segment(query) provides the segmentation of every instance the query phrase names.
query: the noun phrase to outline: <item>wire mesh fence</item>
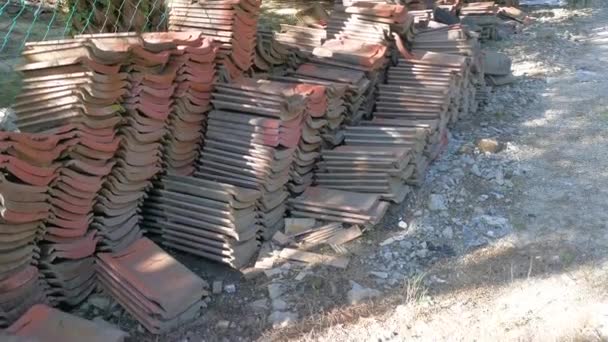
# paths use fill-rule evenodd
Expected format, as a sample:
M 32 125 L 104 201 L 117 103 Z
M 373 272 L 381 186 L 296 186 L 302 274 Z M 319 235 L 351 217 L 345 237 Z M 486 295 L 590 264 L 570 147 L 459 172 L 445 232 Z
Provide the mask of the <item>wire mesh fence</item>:
M 37 2 L 21 0 L 0 0 L 0 57 L 7 62 L 19 55 L 28 41 L 40 41 L 65 38 L 75 34 L 137 31 L 162 31 L 166 29 L 167 13 L 164 0 L 60 0 L 56 2 L 41 0 Z

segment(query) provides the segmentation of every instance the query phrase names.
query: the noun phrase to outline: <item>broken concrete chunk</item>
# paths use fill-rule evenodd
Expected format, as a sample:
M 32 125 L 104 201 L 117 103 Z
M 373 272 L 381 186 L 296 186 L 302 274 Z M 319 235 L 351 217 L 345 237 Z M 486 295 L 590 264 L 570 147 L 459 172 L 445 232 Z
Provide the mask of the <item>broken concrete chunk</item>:
M 290 243 L 290 238 L 284 234 L 278 231 L 273 235 L 273 236 L 272 240 L 276 243 L 281 246 L 284 246 Z
M 484 51 L 484 68 L 485 74 L 503 76 L 511 74 L 511 59 L 506 55 L 501 53 L 490 51 Z

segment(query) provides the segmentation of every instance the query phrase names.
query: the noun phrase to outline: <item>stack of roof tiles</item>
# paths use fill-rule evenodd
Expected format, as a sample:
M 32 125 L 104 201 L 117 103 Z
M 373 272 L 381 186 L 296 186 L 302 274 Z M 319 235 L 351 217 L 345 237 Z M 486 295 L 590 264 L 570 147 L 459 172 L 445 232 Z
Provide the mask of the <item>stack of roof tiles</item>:
M 372 226 L 378 223 L 382 218 L 388 209 L 389 203 L 381 200 L 379 194 L 362 193 L 332 189 L 319 186 L 311 186 L 303 193 L 297 197 L 289 199 L 290 214 L 294 217 L 304 217 L 317 219 L 326 221 L 343 222 L 368 226 Z
M 313 169 L 319 158 L 323 140 L 321 136 L 321 131 L 326 125 L 328 121 L 324 118 L 328 115 L 329 104 L 325 86 L 300 83 L 289 84 L 295 94 L 300 94 L 306 97 L 307 115 L 302 126 L 302 134 L 295 153 L 290 176 L 289 190 L 293 193 L 301 193 L 312 183 L 313 177 Z
M 42 258 L 41 267 L 48 281 L 53 287 L 54 298 L 73 305 L 83 300 L 95 287 L 94 272 L 92 261 L 98 238 L 94 229 L 89 229 L 93 214 L 93 207 L 105 177 L 116 163 L 112 160 L 120 142 L 115 131 L 116 125 L 121 121 L 119 100 L 126 92 L 126 75 L 119 73 L 120 66 L 128 57 L 129 44 L 121 40 L 109 41 L 82 37 L 76 39 L 28 44 L 23 54 L 26 63 L 20 69 L 24 75 L 24 90 L 14 107 L 19 128 L 26 131 L 53 133 L 55 139 L 70 146 L 58 170 L 58 176 L 51 186 L 52 217 L 48 221 L 47 233 L 41 247 Z M 40 154 L 44 160 L 53 154 Z
M 338 146 L 331 150 L 323 150 L 322 155 L 322 161 L 317 164 L 317 169 L 315 173 L 315 183 L 322 187 L 367 193 L 380 194 L 382 199 L 399 203 L 403 201 L 411 188 L 405 183 L 413 174 L 415 170 L 413 149 L 401 146 L 369 146 L 364 142 L 360 144 Z M 370 140 L 376 143 L 374 135 L 370 135 Z
M 269 74 L 283 74 L 287 69 L 292 68 L 302 63 L 305 57 L 303 53 L 296 49 L 275 39 L 273 31 L 268 28 L 260 29 L 259 27 L 257 37 L 257 44 L 253 67 L 253 72 L 257 78 L 261 78 Z
M 87 342 L 123 342 L 127 334 L 109 325 L 86 320 L 71 314 L 54 309 L 42 304 L 38 304 L 33 306 L 6 330 L 10 335 L 8 341 L 12 341 L 16 342 L 21 341 L 50 341 L 73 342 L 80 342 L 85 338 Z M 20 337 L 24 340 L 14 338 Z
M 151 200 L 147 201 L 144 210 L 144 215 L 149 218 L 150 224 L 157 225 L 162 232 L 162 244 L 171 248 L 227 264 L 235 268 L 245 266 L 258 248 L 257 233 L 261 228 L 258 223 L 258 212 L 256 205 L 261 195 L 260 191 L 202 179 L 198 174 L 194 176 L 181 176 L 168 174 L 162 178 L 161 187 L 152 192 Z
M 358 1 L 341 7 L 337 2 L 328 25 L 327 32 L 329 37 L 355 39 L 371 43 L 386 44 L 393 39 L 392 33 L 395 33 L 401 36 L 407 33 L 412 25 L 414 17 L 408 14 L 407 7 L 400 5 L 362 1 Z
M 339 68 L 313 63 L 305 63 L 298 67 L 296 71 L 288 74 L 281 80 L 302 82 L 325 86 L 328 99 L 328 109 L 325 116 L 327 124 L 321 131 L 322 137 L 326 146 L 335 146 L 340 144 L 343 140 L 343 134 L 342 129 L 344 124 L 350 123 L 355 124 L 360 121 L 364 113 L 362 107 L 365 101 L 365 96 L 370 90 L 370 82 L 362 71 Z
M 496 39 L 497 35 L 497 26 L 501 21 L 497 16 L 499 6 L 491 0 L 486 2 L 476 2 L 464 4 L 460 9 L 460 14 L 461 22 L 466 25 L 476 29 L 480 34 L 480 40 L 489 40 Z
M 163 33 L 160 38 L 167 36 L 175 38 L 176 47 L 172 49 L 168 67 L 177 71 L 175 82 L 176 87 L 173 96 L 172 106 L 168 122 L 168 133 L 165 138 L 163 155 L 165 170 L 182 175 L 191 175 L 194 171 L 194 167 L 202 142 L 207 119 L 207 114 L 211 107 L 210 100 L 215 78 L 215 60 L 218 46 L 210 40 L 192 32 L 185 32 L 183 36 L 175 33 Z
M 203 178 L 261 191 L 262 195 L 259 205 L 264 237 L 269 237 L 282 227 L 286 200 L 288 196 L 286 185 L 289 180 L 292 161 L 301 136 L 307 113 L 307 104 L 304 96 L 296 92 L 287 84 L 279 82 L 248 79 L 244 78 L 234 83 L 217 85 L 212 100 L 215 109 L 210 113 L 205 145 L 201 153 L 199 172 Z
M 460 111 L 465 113 L 470 112 L 475 112 L 479 103 L 476 99 L 478 94 L 484 94 L 486 90 L 484 75 L 483 60 L 480 44 L 474 33 L 470 32 L 465 26 L 458 24 L 441 28 L 422 31 L 418 32 L 412 44 L 412 52 L 419 56 L 428 52 L 432 52 L 462 56 L 466 58 L 467 67 L 463 76 L 463 82 L 469 93 L 464 99 L 469 101 L 462 104 L 468 108 L 461 108 Z
M 168 62 L 170 52 L 163 46 L 156 51 L 154 44 L 137 44 L 139 37 L 133 37 L 131 63 L 122 67 L 127 76 L 129 91 L 124 98 L 124 123 L 117 132 L 121 137 L 121 145 L 115 156 L 116 164 L 101 191 L 95 209 L 97 214 L 93 226 L 99 229 L 102 238 L 99 250 L 110 251 L 119 251 L 126 248 L 143 235 L 139 227 L 141 217 L 138 212 L 147 188 L 151 186 L 151 180 L 160 170 L 161 141 L 166 133 L 165 126 L 171 107 L 171 98 L 175 87 L 173 83 L 176 76 L 176 68 L 165 68 Z M 106 35 L 109 41 L 116 39 L 115 35 Z
M 200 31 L 206 36 L 222 43 L 218 58 L 218 65 L 222 66 L 222 78 L 235 79 L 241 77 L 243 73 L 249 70 L 253 64 L 256 46 L 256 33 L 257 21 L 260 9 L 261 0 L 210 0 L 194 2 L 187 0 L 171 0 L 166 2 L 169 9 L 168 20 L 168 28 L 172 31 Z
M 51 201 L 53 200 L 49 191 L 49 185 L 57 179 L 59 164 L 55 161 L 65 150 L 67 146 L 51 136 L 35 134 L 3 132 L 0 136 L 0 238 L 0 319 L 0 326 L 4 327 L 13 322 L 32 305 L 46 302 L 48 289 L 45 283 L 40 280 L 41 276 L 35 265 L 39 263 L 40 251 L 36 244 L 44 234 L 45 224 L 53 215 Z
M 203 298 L 207 294 L 205 282 L 147 238 L 143 238 L 138 240 L 123 251 L 114 253 L 99 253 L 96 264 L 99 280 L 104 291 L 111 295 L 121 306 L 133 316 L 149 331 L 153 333 L 160 333 L 165 332 L 197 317 L 204 305 Z

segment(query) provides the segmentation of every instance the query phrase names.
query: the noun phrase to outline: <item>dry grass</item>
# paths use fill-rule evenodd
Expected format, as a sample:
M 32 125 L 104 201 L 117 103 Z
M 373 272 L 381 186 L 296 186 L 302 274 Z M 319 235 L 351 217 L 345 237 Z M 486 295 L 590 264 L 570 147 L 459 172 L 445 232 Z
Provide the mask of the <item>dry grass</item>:
M 286 341 L 290 340 L 313 341 L 328 328 L 339 325 L 345 325 L 354 324 L 363 319 L 373 317 L 378 320 L 382 320 L 384 316 L 392 313 L 392 309 L 400 305 L 415 307 L 427 296 L 428 290 L 424 283 L 425 273 L 409 279 L 405 279 L 399 290 L 392 292 L 389 296 L 373 299 L 361 304 L 353 305 L 343 305 L 322 313 L 314 313 L 314 308 L 309 308 L 309 315 L 294 325 L 281 329 L 267 331 L 259 340 L 264 341 Z

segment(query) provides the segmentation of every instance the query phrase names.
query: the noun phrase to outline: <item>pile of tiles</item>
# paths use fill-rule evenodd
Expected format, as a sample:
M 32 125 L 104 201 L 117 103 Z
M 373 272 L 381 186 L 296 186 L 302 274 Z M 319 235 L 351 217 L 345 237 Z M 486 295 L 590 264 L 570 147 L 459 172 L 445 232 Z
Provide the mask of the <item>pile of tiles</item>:
M 0 328 L 10 324 L 26 311 L 31 305 L 47 302 L 48 288 L 35 265 L 39 263 L 41 251 L 36 245 L 44 234 L 46 222 L 53 216 L 51 203 L 52 199 L 49 189 L 50 184 L 57 179 L 59 165 L 56 160 L 65 150 L 67 146 L 47 135 L 3 132 L 0 136 L 0 264 Z
M 294 94 L 300 94 L 306 98 L 306 115 L 302 130 L 301 137 L 295 152 L 288 187 L 292 194 L 298 194 L 302 192 L 312 184 L 313 178 L 313 170 L 319 158 L 323 140 L 321 136 L 321 132 L 328 122 L 325 118 L 328 114 L 329 104 L 325 86 L 300 83 L 289 84 Z
M 162 46 L 158 52 L 153 44 L 137 44 L 138 38 L 133 36 L 131 62 L 123 67 L 123 71 L 128 75 L 127 79 L 129 91 L 124 97 L 124 109 L 123 117 L 125 124 L 119 128 L 118 133 L 122 139 L 115 157 L 116 164 L 101 191 L 95 207 L 96 215 L 92 226 L 98 229 L 102 238 L 99 249 L 103 251 L 122 251 L 144 235 L 139 226 L 141 218 L 138 212 L 147 190 L 151 185 L 151 180 L 160 171 L 161 153 L 161 142 L 166 133 L 165 127 L 170 111 L 176 73 L 175 68 L 166 68 L 170 54 Z M 108 35 L 107 40 L 116 40 L 115 36 Z
M 164 164 L 164 170 L 183 175 L 191 175 L 194 171 L 194 167 L 202 142 L 206 126 L 207 114 L 210 109 L 211 94 L 215 80 L 215 60 L 218 47 L 209 39 L 189 31 L 182 35 L 175 33 L 149 34 L 144 35 L 144 39 L 149 41 L 153 38 L 165 40 L 173 40 L 175 46 L 171 51 L 171 55 L 167 68 L 176 70 L 175 87 L 172 100 L 172 106 L 167 125 L 168 134 L 164 138 L 163 160 Z
M 305 96 L 296 92 L 287 84 L 279 82 L 243 78 L 233 83 L 217 85 L 212 100 L 215 110 L 210 111 L 205 145 L 201 153 L 199 172 L 203 178 L 242 187 L 259 190 L 263 193 L 258 203 L 263 236 L 269 238 L 282 226 L 286 200 L 288 196 L 286 185 L 290 178 L 290 170 L 296 148 L 300 140 L 307 113 L 307 104 Z
M 50 133 L 54 139 L 70 147 L 62 157 L 56 180 L 50 186 L 51 202 L 53 215 L 48 221 L 45 238 L 41 245 L 41 268 L 48 281 L 53 287 L 53 298 L 74 305 L 85 299 L 95 286 L 93 263 L 92 257 L 98 241 L 97 232 L 89 227 L 93 217 L 93 208 L 105 178 L 109 174 L 115 163 L 113 159 L 121 140 L 116 134 L 116 128 L 121 120 L 119 100 L 127 91 L 126 75 L 120 73 L 120 66 L 128 57 L 129 44 L 119 40 L 111 41 L 81 37 L 74 39 L 28 44 L 23 54 L 25 64 L 19 68 L 24 76 L 24 89 L 14 107 L 18 127 L 25 131 Z M 49 162 L 57 154 L 48 152 L 39 154 L 38 160 Z
M 144 206 L 143 212 L 150 225 L 155 225 L 162 233 L 161 243 L 165 246 L 226 264 L 236 268 L 246 265 L 258 249 L 257 234 L 261 228 L 258 223 L 258 212 L 256 205 L 261 195 L 260 191 L 238 187 L 213 181 L 205 180 L 198 175 L 192 176 L 180 176 L 168 174 L 162 177 L 161 188 L 153 190 L 151 198 Z
M 124 332 L 110 325 L 86 320 L 71 314 L 54 309 L 42 304 L 38 304 L 33 306 L 6 330 L 10 335 L 9 341 L 17 342 L 40 341 L 80 342 L 86 337 L 86 342 L 123 342 L 128 335 Z
M 498 35 L 497 30 L 497 26 L 502 20 L 497 15 L 499 7 L 494 2 L 479 2 L 477 3 L 469 3 L 464 5 L 460 10 L 460 14 L 461 22 L 477 32 L 479 32 L 479 38 L 484 41 L 491 40 L 496 40 Z
M 147 238 L 143 238 L 138 240 L 123 251 L 115 253 L 98 253 L 96 263 L 97 272 L 102 289 L 110 295 L 128 312 L 134 317 L 149 331 L 156 334 L 165 332 L 179 325 L 192 320 L 198 316 L 204 304 L 203 297 L 207 295 L 207 284 L 201 279 Z
M 218 55 L 218 66 L 222 66 L 221 77 L 229 79 L 237 79 L 252 67 L 254 61 L 256 46 L 256 33 L 258 17 L 260 10 L 261 0 L 210 0 L 194 2 L 187 0 L 168 0 L 165 5 L 169 8 L 168 21 L 168 27 L 170 31 L 200 31 L 206 36 L 222 44 Z
M 364 151 L 366 147 L 386 148 L 387 152 L 391 147 L 399 147 L 393 153 L 394 156 L 408 154 L 407 163 L 400 172 L 391 171 L 394 175 L 399 174 L 402 184 L 395 180 L 390 192 L 382 192 L 385 198 L 391 199 L 392 201 L 399 202 L 401 194 L 407 195 L 408 190 L 404 184 L 418 185 L 422 180 L 430 159 L 427 155 L 424 154 L 425 147 L 429 145 L 428 134 L 429 129 L 425 127 L 420 127 L 415 123 L 410 123 L 402 119 L 389 122 L 374 120 L 370 121 L 364 121 L 362 126 L 350 126 L 346 127 L 345 136 L 345 142 L 347 146 L 352 146 L 353 149 L 360 148 Z M 371 159 L 373 154 L 373 149 L 366 152 L 367 159 Z M 386 186 L 387 180 L 382 183 Z
M 343 6 L 336 4 L 327 28 L 328 36 L 332 38 L 343 38 L 354 39 L 370 43 L 383 44 L 389 44 L 393 37 L 393 33 L 400 35 L 406 34 L 410 29 L 414 21 L 414 17 L 409 15 L 405 6 L 384 3 L 362 2 L 356 2 L 348 6 Z
M 389 202 L 381 201 L 379 194 L 373 194 L 353 192 L 327 188 L 318 186 L 311 186 L 304 193 L 297 197 L 289 199 L 290 214 L 294 217 L 301 217 L 312 218 L 325 221 L 340 222 L 359 224 L 365 226 L 372 226 L 378 223 L 382 219 L 388 208 Z
M 461 112 L 476 112 L 478 104 L 476 94 L 484 94 L 486 91 L 486 85 L 484 75 L 483 60 L 483 56 L 479 42 L 475 34 L 471 32 L 464 26 L 458 24 L 441 28 L 422 31 L 418 32 L 412 44 L 412 52 L 418 56 L 431 52 L 461 56 L 466 57 L 467 65 L 466 75 L 463 75 L 463 82 L 465 82 L 465 86 L 469 88 L 468 102 L 462 106 L 468 105 L 468 108 L 461 108 Z
M 295 72 L 289 73 L 283 78 L 276 78 L 280 80 L 302 82 L 325 86 L 328 100 L 328 109 L 325 116 L 327 123 L 325 127 L 321 130 L 322 137 L 326 146 L 335 146 L 340 144 L 343 140 L 343 125 L 349 123 L 355 124 L 360 121 L 364 113 L 362 107 L 366 99 L 365 95 L 370 92 L 370 82 L 362 71 L 353 70 L 333 67 L 315 63 L 306 63 L 299 66 Z
M 267 29 L 258 29 L 257 44 L 253 70 L 255 77 L 260 78 L 266 77 L 270 74 L 282 74 L 288 69 L 292 68 L 302 63 L 305 58 L 304 54 L 297 49 L 291 47 L 275 39 L 273 30 Z
M 376 85 L 384 82 L 384 74 L 389 60 L 388 55 L 391 50 L 386 45 L 380 44 L 374 44 L 355 39 L 346 38 L 344 39 L 334 39 L 326 41 L 322 46 L 314 50 L 311 61 L 315 64 L 319 64 L 334 70 L 334 73 L 341 73 L 345 70 L 350 71 L 357 71 L 364 72 L 365 77 L 369 82 L 362 96 L 363 100 L 356 112 L 351 112 L 347 119 L 347 123 L 356 124 L 362 118 L 367 118 L 371 115 L 374 105 Z
M 384 142 L 383 146 L 379 146 L 375 140 L 376 136 L 370 134 L 370 140 L 374 140 L 374 146 L 370 146 L 364 142 L 360 144 L 338 146 L 331 150 L 323 150 L 322 159 L 317 165 L 317 169 L 315 173 L 315 184 L 328 188 L 368 193 L 379 194 L 382 199 L 398 203 L 402 202 L 410 191 L 410 187 L 405 183 L 413 174 L 416 167 L 413 162 L 414 152 L 410 147 L 396 146 Z M 347 134 L 352 132 L 347 129 Z

